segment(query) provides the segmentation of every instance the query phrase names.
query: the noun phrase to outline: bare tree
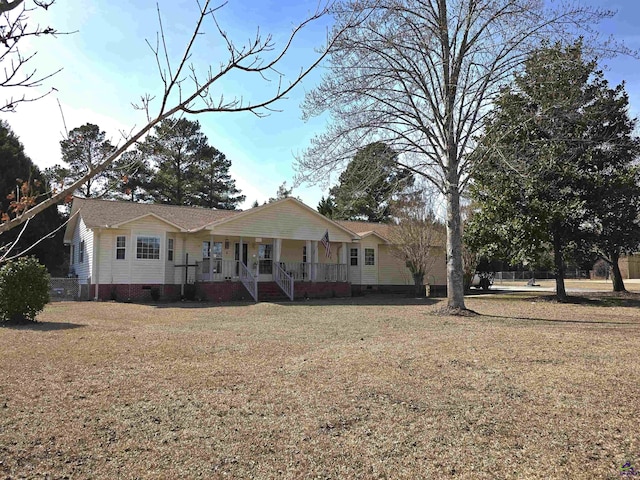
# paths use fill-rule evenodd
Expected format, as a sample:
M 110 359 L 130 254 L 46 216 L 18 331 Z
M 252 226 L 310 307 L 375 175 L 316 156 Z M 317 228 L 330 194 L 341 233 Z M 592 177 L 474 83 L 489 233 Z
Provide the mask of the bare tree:
M 0 61 L 3 67 L 0 73 L 0 87 L 5 87 L 23 92 L 16 96 L 11 95 L 0 106 L 0 112 L 13 112 L 19 103 L 31 102 L 43 98 L 56 89 L 52 87 L 47 93 L 28 96 L 23 90 L 27 88 L 42 86 L 43 82 L 58 73 L 60 69 L 40 76 L 35 69 L 29 69 L 30 61 L 36 53 L 25 55 L 20 51 L 20 46 L 24 44 L 23 39 L 30 37 L 53 36 L 70 33 L 66 32 L 62 33 L 49 26 L 43 27 L 29 21 L 29 15 L 37 8 L 47 10 L 54 4 L 55 0 L 33 0 L 33 7 L 28 7 L 25 0 L 0 0 Z
M 307 94 L 303 107 L 306 119 L 330 111 L 332 121 L 326 131 L 313 139 L 309 148 L 297 159 L 298 181 L 325 182 L 327 175 L 343 167 L 361 146 L 376 141 L 386 142 L 400 153 L 397 163 L 432 182 L 446 199 L 447 265 L 448 307 L 453 311 L 466 308 L 464 302 L 460 198 L 474 166 L 471 153 L 484 116 L 497 92 L 522 65 L 526 56 L 544 40 L 556 39 L 565 40 L 579 31 L 595 42 L 598 36 L 592 29 L 602 19 L 612 16 L 613 12 L 586 7 L 577 2 L 547 2 L 540 0 L 344 0 L 335 7 L 337 33 L 341 33 L 354 13 L 367 16 L 365 21 L 353 26 L 333 44 L 323 82 Z M 615 45 L 601 44 L 602 48 L 614 50 Z
M 277 49 L 272 35 L 262 35 L 259 30 L 251 40 L 242 45 L 237 44 L 218 22 L 216 14 L 224 5 L 212 7 L 208 0 L 202 4 L 198 3 L 199 15 L 192 34 L 180 59 L 176 62 L 171 61 L 167 47 L 167 40 L 159 6 L 158 11 L 159 30 L 155 42 L 147 42 L 155 56 L 159 74 L 163 87 L 163 94 L 158 100 L 149 94 L 142 96 L 140 103 L 133 107 L 145 111 L 147 123 L 141 128 L 126 137 L 122 144 L 98 165 L 94 165 L 84 175 L 54 194 L 47 200 L 24 209 L 0 225 L 0 233 L 16 227 L 53 204 L 61 202 L 90 179 L 108 168 L 125 152 L 162 120 L 178 114 L 196 114 L 224 112 L 249 112 L 261 118 L 274 110 L 274 104 L 285 97 L 315 67 L 323 60 L 328 50 L 340 37 L 340 30 L 333 36 L 310 64 L 300 70 L 296 77 L 288 81 L 279 70 L 299 33 L 308 25 L 324 16 L 329 10 L 331 1 L 320 5 L 310 16 L 295 27 L 282 47 Z M 260 76 L 272 90 L 260 99 L 253 101 L 238 97 L 213 93 L 213 87 L 219 84 L 222 79 L 234 75 Z M 209 22 L 218 38 L 226 48 L 227 58 L 216 68 L 209 66 L 204 73 L 195 65 L 188 62 L 197 42 L 202 40 L 205 32 L 205 22 Z M 352 24 L 348 20 L 341 30 L 345 30 Z
M 444 226 L 438 222 L 432 208 L 432 195 L 426 190 L 422 190 L 410 195 L 406 195 L 393 202 L 392 209 L 395 224 L 388 235 L 392 243 L 391 254 L 405 263 L 412 275 L 417 295 L 423 294 L 424 279 L 432 270 L 437 258 L 433 251 L 444 246 L 445 238 Z

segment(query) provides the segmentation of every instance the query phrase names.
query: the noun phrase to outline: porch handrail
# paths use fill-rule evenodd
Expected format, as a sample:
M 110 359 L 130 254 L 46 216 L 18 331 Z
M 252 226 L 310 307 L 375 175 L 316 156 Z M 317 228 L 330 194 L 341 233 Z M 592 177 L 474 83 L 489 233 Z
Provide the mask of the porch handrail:
M 253 298 L 257 302 L 258 300 L 258 286 L 257 277 L 254 277 L 248 268 L 243 262 L 239 262 L 240 268 L 240 279 L 243 284 Z
M 294 281 L 293 277 L 286 272 L 282 267 L 282 264 L 279 262 L 273 262 L 273 278 L 277 284 L 289 298 L 292 302 L 294 298 Z
M 238 260 L 225 260 L 218 258 L 206 258 L 201 261 L 196 261 L 196 280 L 204 282 L 214 282 L 229 281 L 239 276 Z
M 347 264 L 304 263 L 296 262 L 284 262 L 284 269 L 294 280 L 299 281 L 335 282 L 347 282 Z

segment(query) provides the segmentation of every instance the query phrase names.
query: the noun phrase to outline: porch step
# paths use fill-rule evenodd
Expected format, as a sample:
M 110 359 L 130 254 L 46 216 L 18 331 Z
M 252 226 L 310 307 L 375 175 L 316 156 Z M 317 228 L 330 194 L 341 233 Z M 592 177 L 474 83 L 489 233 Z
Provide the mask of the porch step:
M 279 287 L 276 282 L 258 282 L 258 301 L 264 301 L 268 302 L 277 301 L 285 301 L 289 299 L 284 292 Z

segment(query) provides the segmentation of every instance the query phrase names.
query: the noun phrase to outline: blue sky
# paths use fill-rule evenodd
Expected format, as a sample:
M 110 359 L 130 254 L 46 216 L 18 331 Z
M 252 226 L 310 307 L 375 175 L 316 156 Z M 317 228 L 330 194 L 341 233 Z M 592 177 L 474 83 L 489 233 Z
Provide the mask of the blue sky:
M 59 144 L 64 131 L 58 100 L 62 108 L 69 130 L 88 122 L 98 124 L 116 144 L 121 139 L 119 131 L 128 131 L 145 123 L 145 115 L 131 107 L 144 93 L 161 94 L 161 84 L 154 57 L 144 39 L 155 42 L 157 27 L 156 2 L 137 0 L 130 2 L 85 2 L 78 0 L 57 0 L 54 6 L 37 17 L 42 25 L 53 25 L 60 31 L 79 31 L 72 35 L 36 39 L 28 45 L 39 52 L 32 62 L 41 74 L 63 67 L 63 71 L 46 83 L 59 91 L 35 103 L 20 105 L 18 112 L 3 115 L 24 144 L 27 153 L 42 169 L 60 162 Z M 261 203 L 273 195 L 283 180 L 292 185 L 294 154 L 305 148 L 314 134 L 323 130 L 325 118 L 303 123 L 299 106 L 307 89 L 311 89 L 319 81 L 321 69 L 309 76 L 287 99 L 276 104 L 279 111 L 260 119 L 249 113 L 231 114 L 207 114 L 196 116 L 211 144 L 225 153 L 232 162 L 231 173 L 247 198 L 244 209 L 256 200 Z M 264 34 L 272 33 L 277 47 L 281 46 L 294 26 L 317 7 L 316 1 L 260 0 L 231 0 L 219 13 L 220 25 L 240 44 L 254 36 L 257 28 Z M 177 62 L 197 19 L 198 12 L 195 0 L 159 1 L 171 57 Z M 584 0 L 584 4 L 619 10 L 618 14 L 598 27 L 604 34 L 613 34 L 632 48 L 640 49 L 640 3 L 636 0 Z M 323 44 L 326 37 L 327 19 L 308 27 L 295 44 L 281 69 L 291 78 L 314 59 L 314 49 Z M 606 60 L 606 76 L 613 85 L 625 80 L 631 102 L 631 113 L 635 116 L 640 113 L 640 60 L 623 57 Z M 228 97 L 236 95 L 256 101 L 264 97 L 274 85 L 255 78 L 237 77 L 220 84 L 218 91 Z M 209 29 L 200 41 L 192 61 L 203 68 L 209 65 L 215 67 L 226 58 L 219 38 Z M 325 190 L 303 184 L 294 193 L 314 209 Z

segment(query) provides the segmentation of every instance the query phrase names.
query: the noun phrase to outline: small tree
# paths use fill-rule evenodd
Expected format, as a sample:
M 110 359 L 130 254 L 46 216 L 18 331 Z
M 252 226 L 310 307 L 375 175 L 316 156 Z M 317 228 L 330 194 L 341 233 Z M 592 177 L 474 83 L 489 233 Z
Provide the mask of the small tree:
M 444 226 L 437 221 L 431 207 L 431 197 L 426 192 L 422 191 L 405 197 L 394 202 L 392 206 L 392 213 L 395 219 L 395 224 L 389 235 L 392 245 L 391 252 L 393 256 L 405 262 L 413 277 L 415 288 L 415 293 L 418 297 L 424 293 L 424 278 L 432 271 L 436 258 L 433 254 L 433 248 L 443 247 L 445 240 Z
M 0 320 L 4 321 L 15 322 L 35 321 L 37 314 L 42 311 L 49 300 L 49 275 L 45 267 L 38 262 L 35 257 L 22 257 L 6 262 L 0 269 Z

